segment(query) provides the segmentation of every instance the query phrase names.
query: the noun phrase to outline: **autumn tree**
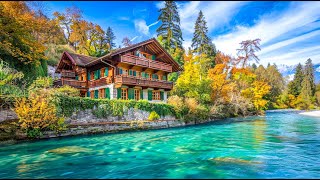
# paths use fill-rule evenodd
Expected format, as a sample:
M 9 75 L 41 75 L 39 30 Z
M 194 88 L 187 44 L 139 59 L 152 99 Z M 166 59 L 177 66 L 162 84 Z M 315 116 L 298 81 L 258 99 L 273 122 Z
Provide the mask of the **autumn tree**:
M 245 67 L 248 62 L 253 60 L 259 63 L 259 59 L 255 53 L 256 52 L 261 50 L 259 46 L 260 46 L 260 39 L 253 39 L 255 40 L 250 40 L 242 41 L 240 44 L 240 49 L 237 49 L 238 52 L 237 53 L 238 57 L 236 62 L 237 64 L 242 63 L 242 67 Z
M 128 37 L 124 37 L 122 41 L 123 46 L 126 47 L 131 46 L 132 45 L 131 41 Z
M 74 6 L 73 7 L 67 8 L 64 13 L 56 12 L 54 12 L 55 21 L 59 24 L 64 31 L 65 32 L 64 35 L 65 40 L 68 44 L 73 46 L 73 44 L 71 40 L 70 41 L 71 34 L 72 32 L 71 27 L 73 24 L 79 22 L 82 17 L 82 13 L 80 9 Z
M 182 36 L 182 32 L 180 28 L 180 17 L 178 12 L 178 8 L 176 2 L 172 1 L 165 1 L 165 6 L 159 10 L 160 14 L 158 18 L 159 21 L 161 21 L 161 24 L 157 30 L 157 36 L 161 36 L 164 38 L 162 39 L 164 46 L 164 48 L 169 51 L 170 47 L 174 49 L 178 47 L 178 48 L 183 49 L 182 44 L 183 39 Z

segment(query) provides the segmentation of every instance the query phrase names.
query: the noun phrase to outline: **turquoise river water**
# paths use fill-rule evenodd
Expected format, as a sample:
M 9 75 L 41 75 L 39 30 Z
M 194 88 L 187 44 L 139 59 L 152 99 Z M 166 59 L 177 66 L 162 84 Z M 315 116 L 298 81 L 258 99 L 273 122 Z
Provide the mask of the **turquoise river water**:
M 265 117 L 231 118 L 206 124 L 186 127 L 144 131 L 69 137 L 63 138 L 20 143 L 0 146 L 0 178 L 320 178 L 320 118 L 310 117 L 299 115 L 297 111 L 268 111 Z

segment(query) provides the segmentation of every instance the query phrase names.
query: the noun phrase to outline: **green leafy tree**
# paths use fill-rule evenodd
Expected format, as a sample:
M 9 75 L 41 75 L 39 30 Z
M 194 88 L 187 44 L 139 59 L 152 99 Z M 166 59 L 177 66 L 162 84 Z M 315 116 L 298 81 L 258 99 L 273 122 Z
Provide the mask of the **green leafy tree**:
M 183 49 L 182 44 L 183 39 L 182 36 L 182 32 L 180 28 L 180 17 L 178 11 L 177 4 L 173 1 L 165 1 L 165 7 L 159 10 L 160 14 L 158 18 L 159 21 L 161 21 L 161 25 L 160 26 L 157 30 L 157 36 L 158 36 L 162 35 L 162 39 L 164 46 L 165 49 L 169 51 L 170 48 L 176 49 L 177 47 Z

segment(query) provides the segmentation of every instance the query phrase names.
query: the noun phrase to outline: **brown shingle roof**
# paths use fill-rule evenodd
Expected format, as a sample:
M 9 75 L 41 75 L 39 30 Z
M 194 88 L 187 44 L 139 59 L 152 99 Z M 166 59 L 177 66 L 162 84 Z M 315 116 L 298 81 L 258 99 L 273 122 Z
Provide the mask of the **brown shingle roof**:
M 68 53 L 73 59 L 76 63 L 76 64 L 80 66 L 84 66 L 90 62 L 94 61 L 94 60 L 98 58 L 94 57 L 78 54 L 72 53 L 68 52 Z
M 146 40 L 132 45 L 127 47 L 117 49 L 99 58 L 95 57 L 92 57 L 84 55 L 67 52 L 65 53 L 68 55 L 70 55 L 76 65 L 84 67 L 89 67 L 99 62 L 99 60 L 103 59 L 104 58 L 109 58 L 116 55 L 127 51 L 149 43 L 155 42 L 159 48 L 161 48 L 169 58 L 170 63 L 173 65 L 173 70 L 176 71 L 181 71 L 182 69 L 179 65 L 165 49 L 159 44 L 155 38 L 151 38 L 151 39 Z

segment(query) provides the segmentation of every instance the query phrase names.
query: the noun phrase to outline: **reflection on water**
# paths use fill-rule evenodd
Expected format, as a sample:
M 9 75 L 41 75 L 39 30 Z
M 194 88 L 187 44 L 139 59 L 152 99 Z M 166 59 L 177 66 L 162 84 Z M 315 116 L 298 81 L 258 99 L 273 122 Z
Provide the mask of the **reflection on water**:
M 265 117 L 232 118 L 207 124 L 187 127 L 102 135 L 80 136 L 47 140 L 29 143 L 22 143 L 0 147 L 0 177 L 5 178 L 191 178 L 319 178 L 320 170 L 318 166 L 320 159 L 320 121 L 316 118 L 301 116 L 295 111 L 276 111 L 267 113 Z

